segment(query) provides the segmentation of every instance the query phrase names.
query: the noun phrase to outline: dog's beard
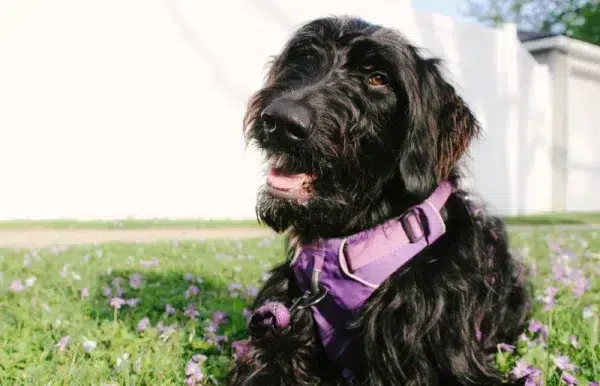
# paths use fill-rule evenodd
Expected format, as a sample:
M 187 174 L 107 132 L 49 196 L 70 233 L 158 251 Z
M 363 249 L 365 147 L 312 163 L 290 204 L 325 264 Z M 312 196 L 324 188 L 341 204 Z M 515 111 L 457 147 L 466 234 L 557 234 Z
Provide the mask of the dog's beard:
M 325 196 L 319 196 L 317 191 L 315 196 L 305 201 L 276 197 L 263 187 L 258 193 L 256 209 L 258 218 L 264 223 L 279 233 L 292 227 L 296 234 L 309 238 L 317 236 L 333 235 L 343 229 L 345 224 L 349 223 L 352 211 L 348 210 L 349 205 L 340 199 L 336 199 Z
M 257 218 L 277 232 L 282 232 L 292 228 L 294 233 L 306 239 L 335 237 L 358 231 L 374 225 L 390 214 L 382 196 L 381 179 L 373 170 L 375 165 L 359 161 L 369 159 L 357 151 L 352 158 L 335 158 L 323 153 L 321 148 L 336 149 L 333 154 L 341 153 L 337 145 L 321 137 L 319 144 L 327 144 L 320 146 L 306 146 L 286 150 L 280 149 L 266 141 L 255 141 L 266 160 L 264 182 L 258 193 L 256 207 Z M 389 163 L 393 158 L 379 152 L 377 159 Z

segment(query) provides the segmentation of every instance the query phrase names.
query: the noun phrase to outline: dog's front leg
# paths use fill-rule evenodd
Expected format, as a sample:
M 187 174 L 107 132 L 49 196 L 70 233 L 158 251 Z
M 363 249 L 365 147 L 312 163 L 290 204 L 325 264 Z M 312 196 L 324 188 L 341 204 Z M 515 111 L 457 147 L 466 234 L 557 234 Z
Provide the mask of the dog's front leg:
M 250 329 L 250 337 L 247 352 L 238 359 L 228 378 L 228 385 L 311 385 L 316 376 L 316 367 L 319 361 L 319 350 L 310 310 L 302 309 L 292 313 L 289 327 L 281 330 L 271 329 L 257 333 Z M 268 302 L 277 302 L 289 307 L 293 299 L 301 296 L 300 289 L 296 284 L 294 275 L 288 261 L 272 270 L 272 275 L 260 291 L 253 306 L 254 311 Z

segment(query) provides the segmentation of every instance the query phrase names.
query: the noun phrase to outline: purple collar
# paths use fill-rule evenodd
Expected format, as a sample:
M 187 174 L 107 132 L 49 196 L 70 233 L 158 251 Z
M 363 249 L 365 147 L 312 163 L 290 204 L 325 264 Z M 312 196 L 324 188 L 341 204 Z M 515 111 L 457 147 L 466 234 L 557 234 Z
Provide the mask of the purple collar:
M 347 330 L 347 325 L 355 319 L 362 305 L 384 281 L 416 255 L 434 242 L 445 233 L 445 225 L 439 212 L 451 194 L 452 188 L 449 182 L 443 182 L 426 201 L 413 207 L 400 217 L 389 220 L 381 225 L 345 238 L 339 238 L 320 240 L 309 245 L 302 245 L 297 247 L 295 256 L 291 263 L 302 291 L 323 292 L 327 295 L 319 302 L 311 307 L 315 321 L 318 325 L 322 343 L 329 357 L 343 368 L 353 369 L 358 355 L 352 355 L 354 342 L 351 335 Z

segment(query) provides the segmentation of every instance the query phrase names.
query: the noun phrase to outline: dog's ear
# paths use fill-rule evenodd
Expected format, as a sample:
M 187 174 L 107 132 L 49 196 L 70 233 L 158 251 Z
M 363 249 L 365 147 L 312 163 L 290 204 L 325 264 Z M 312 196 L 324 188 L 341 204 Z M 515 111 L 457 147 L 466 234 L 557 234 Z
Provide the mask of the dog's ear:
M 425 199 L 441 181 L 449 178 L 458 161 L 468 148 L 471 140 L 479 132 L 479 124 L 465 103 L 456 93 L 454 87 L 445 80 L 439 70 L 439 59 L 422 59 L 414 50 L 412 59 L 415 71 L 401 72 L 404 93 L 405 129 L 399 161 L 400 173 L 406 193 L 419 200 Z
M 450 84 L 446 83 L 446 90 L 438 119 L 437 158 L 436 173 L 439 179 L 443 180 L 448 178 L 462 156 L 467 152 L 473 138 L 476 138 L 480 132 L 480 125 L 471 110 Z

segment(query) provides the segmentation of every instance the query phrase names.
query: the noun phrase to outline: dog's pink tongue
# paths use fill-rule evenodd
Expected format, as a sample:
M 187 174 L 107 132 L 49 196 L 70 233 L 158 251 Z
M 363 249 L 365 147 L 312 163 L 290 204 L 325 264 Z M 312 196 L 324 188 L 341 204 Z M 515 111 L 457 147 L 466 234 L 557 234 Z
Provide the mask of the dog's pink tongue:
M 273 168 L 271 168 L 267 177 L 267 182 L 273 187 L 280 190 L 284 191 L 297 190 L 301 188 L 303 183 L 307 178 L 307 174 L 303 173 L 295 174 L 287 174 Z

